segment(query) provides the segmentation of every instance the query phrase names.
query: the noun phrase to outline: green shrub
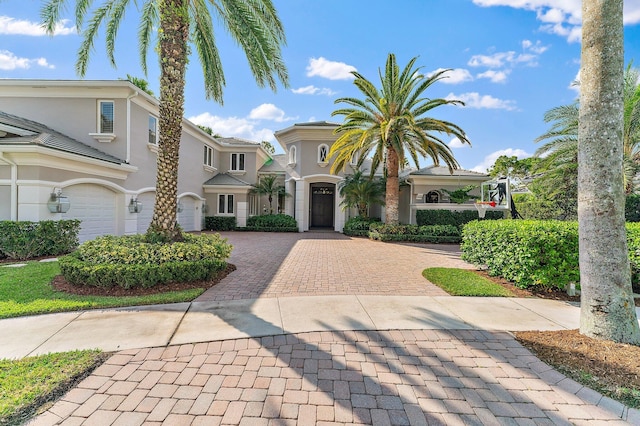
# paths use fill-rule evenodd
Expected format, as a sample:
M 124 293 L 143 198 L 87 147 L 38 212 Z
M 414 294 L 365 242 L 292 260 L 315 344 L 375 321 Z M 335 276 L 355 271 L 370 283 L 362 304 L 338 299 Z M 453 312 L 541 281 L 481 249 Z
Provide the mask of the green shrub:
M 632 278 L 632 285 L 634 293 L 640 293 L 640 223 L 626 223 L 627 241 L 628 246 L 630 263 Z
M 67 281 L 77 285 L 87 285 L 104 287 L 119 286 L 124 288 L 143 287 L 151 287 L 162 283 L 207 280 L 226 267 L 226 260 L 231 255 L 232 246 L 224 239 L 218 235 L 201 235 L 183 234 L 184 241 L 171 244 L 158 244 L 146 243 L 144 234 L 119 237 L 106 236 L 84 243 L 74 252 L 59 259 L 60 270 Z
M 298 232 L 298 225 L 295 219 L 291 216 L 283 214 L 268 214 L 249 217 L 247 221 L 246 230 L 259 231 L 282 232 Z
M 343 234 L 350 236 L 368 236 L 369 232 L 369 228 L 372 223 L 380 222 L 380 218 L 365 218 L 360 216 L 356 216 L 347 220 L 343 229 Z
M 461 236 L 460 228 L 452 225 L 390 225 L 382 223 L 373 223 L 370 225 L 369 238 L 374 240 L 385 241 L 429 242 L 434 243 L 439 243 L 444 242 L 453 243 L 460 242 Z
M 523 288 L 536 285 L 563 288 L 570 282 L 579 282 L 578 254 L 578 227 L 576 222 L 550 221 L 507 220 L 503 221 L 474 221 L 464 226 L 462 237 L 462 259 L 477 266 L 486 265 L 490 274 L 500 276 Z
M 236 228 L 236 217 L 232 216 L 209 216 L 205 218 L 205 230 L 222 231 L 228 231 L 232 230 Z
M 71 252 L 78 244 L 78 236 L 81 220 L 61 220 L 59 221 L 42 221 L 38 222 L 20 221 L 0 221 L 0 252 L 2 256 L 10 259 L 21 260 L 44 256 L 55 256 Z
M 625 216 L 626 222 L 640 222 L 640 195 L 636 194 L 631 194 L 626 196 L 625 203 Z
M 416 223 L 419 225 L 451 225 L 461 227 L 468 222 L 479 219 L 478 212 L 474 210 L 454 211 L 443 209 L 438 210 L 420 210 L 416 211 Z M 495 220 L 504 218 L 504 210 L 493 211 L 489 210 L 485 214 L 485 220 Z

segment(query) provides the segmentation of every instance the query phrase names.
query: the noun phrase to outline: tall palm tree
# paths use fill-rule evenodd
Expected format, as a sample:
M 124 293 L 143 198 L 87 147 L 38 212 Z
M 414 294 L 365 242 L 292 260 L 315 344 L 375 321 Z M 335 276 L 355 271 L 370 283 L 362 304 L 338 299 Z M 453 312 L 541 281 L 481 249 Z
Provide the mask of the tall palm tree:
M 160 62 L 159 141 L 157 164 L 156 199 L 153 217 L 148 232 L 156 234 L 168 241 L 180 240 L 181 235 L 176 219 L 178 163 L 179 149 L 184 111 L 185 74 L 191 46 L 195 47 L 203 70 L 206 97 L 222 104 L 225 79 L 214 35 L 213 13 L 245 52 L 252 72 L 258 85 L 262 87 L 267 85 L 275 91 L 277 78 L 287 87 L 288 83 L 287 71 L 281 56 L 281 47 L 285 42 L 284 30 L 271 0 L 107 0 L 91 11 L 92 0 L 75 0 L 76 27 L 82 30 L 83 40 L 79 49 L 76 70 L 82 78 L 86 73 L 90 54 L 100 27 L 105 26 L 107 56 L 115 67 L 114 50 L 116 37 L 125 12 L 129 6 L 140 12 L 138 39 L 141 64 L 146 73 L 146 59 L 154 28 L 158 28 L 157 37 L 157 50 Z M 68 0 L 47 0 L 42 9 L 41 14 L 46 31 L 51 35 Z M 85 20 L 92 11 L 92 16 L 85 25 Z
M 621 95 L 624 86 L 623 61 L 623 0 L 583 0 L 582 7 L 583 24 L 581 58 L 582 65 L 578 137 L 578 206 L 581 301 L 580 332 L 594 338 L 640 345 L 640 330 L 634 305 L 624 217 L 625 210 L 623 180 L 623 157 L 624 101 Z
M 384 198 L 385 190 L 383 180 L 369 176 L 365 176 L 362 170 L 358 169 L 351 174 L 347 174 L 343 180 L 338 185 L 339 193 L 343 200 L 340 204 L 346 208 L 357 207 L 359 217 L 368 218 L 368 209 L 370 205 L 375 203 L 384 204 Z
M 279 197 L 286 197 L 291 195 L 286 192 L 285 186 L 279 182 L 277 175 L 268 175 L 260 178 L 258 182 L 250 192 L 257 195 L 266 195 L 269 203 L 269 211 L 272 215 L 274 211 L 272 205 L 273 200 L 274 196 Z
M 388 54 L 384 74 L 380 71 L 381 87 L 379 91 L 373 83 L 357 72 L 351 72 L 355 77 L 354 83 L 364 96 L 364 99 L 350 98 L 338 98 L 335 103 L 344 103 L 350 106 L 336 110 L 331 115 L 344 115 L 344 122 L 334 131 L 340 135 L 332 146 L 329 155 L 335 159 L 331 169 L 333 173 L 345 169 L 355 154 L 361 161 L 372 153 L 371 174 L 383 163 L 386 177 L 386 223 L 398 224 L 399 167 L 407 161 L 407 154 L 419 168 L 419 157 L 430 157 L 437 166 L 441 160 L 453 171 L 459 166 L 450 149 L 435 133 L 443 133 L 457 137 L 462 143 L 470 143 L 464 131 L 458 126 L 452 123 L 425 116 L 435 108 L 444 105 L 465 105 L 460 100 L 432 99 L 424 97 L 424 92 L 434 83 L 445 77 L 446 69 L 429 76 L 420 73 L 420 67 L 414 67 L 417 57 L 412 58 L 401 72 L 394 54 Z

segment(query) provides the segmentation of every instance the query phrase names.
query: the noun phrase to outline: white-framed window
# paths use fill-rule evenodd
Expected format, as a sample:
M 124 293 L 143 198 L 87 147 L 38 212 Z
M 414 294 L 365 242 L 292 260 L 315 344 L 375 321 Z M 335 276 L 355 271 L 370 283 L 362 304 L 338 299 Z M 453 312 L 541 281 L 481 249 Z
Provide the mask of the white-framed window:
M 289 158 L 288 163 L 291 164 L 296 164 L 296 148 L 295 146 L 291 146 L 289 150 Z
M 204 145 L 204 152 L 203 163 L 204 165 L 209 167 L 213 167 L 213 148 L 210 147 L 206 145 Z
M 148 126 L 148 130 L 149 134 L 148 141 L 149 144 L 157 145 L 158 143 L 158 121 L 156 117 L 152 115 L 149 115 Z
M 321 144 L 318 148 L 318 163 L 327 163 L 328 161 L 328 157 L 329 149 L 328 145 L 324 144 Z
M 114 114 L 115 110 L 114 105 L 114 101 L 108 100 L 101 100 L 97 102 L 99 107 L 98 126 L 98 133 L 103 134 L 110 134 L 114 133 Z
M 231 165 L 230 170 L 233 171 L 245 171 L 245 154 L 243 153 L 232 153 L 231 156 Z
M 218 198 L 218 214 L 234 214 L 234 194 L 220 194 Z

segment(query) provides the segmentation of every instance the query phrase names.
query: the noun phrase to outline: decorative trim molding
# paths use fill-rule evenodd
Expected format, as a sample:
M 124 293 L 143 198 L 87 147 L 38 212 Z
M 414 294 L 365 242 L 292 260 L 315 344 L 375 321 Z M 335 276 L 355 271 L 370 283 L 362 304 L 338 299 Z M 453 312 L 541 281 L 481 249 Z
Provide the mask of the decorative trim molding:
M 99 142 L 104 143 L 111 143 L 116 137 L 116 135 L 112 133 L 89 133 L 89 136 L 91 136 Z

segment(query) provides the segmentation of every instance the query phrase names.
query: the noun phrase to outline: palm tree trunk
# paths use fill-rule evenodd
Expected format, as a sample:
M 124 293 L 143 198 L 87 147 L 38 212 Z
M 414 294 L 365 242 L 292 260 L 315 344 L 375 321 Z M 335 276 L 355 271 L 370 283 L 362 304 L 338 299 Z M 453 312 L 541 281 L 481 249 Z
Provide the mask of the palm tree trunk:
M 633 298 L 625 228 L 623 179 L 622 174 L 623 142 L 623 0 L 583 0 L 582 58 L 580 108 L 579 120 L 578 181 L 579 257 L 581 281 L 581 309 L 580 332 L 590 337 L 640 345 L 640 335 Z
M 160 16 L 160 30 L 158 34 L 159 40 L 161 73 L 160 82 L 159 125 L 159 145 L 157 162 L 156 200 L 153 217 L 148 231 L 159 234 L 169 241 L 175 241 L 180 239 L 181 235 L 177 222 L 177 199 L 179 150 L 184 112 L 184 96 L 185 76 L 187 60 L 187 42 L 189 31 L 187 0 L 160 0 L 158 4 Z
M 390 224 L 399 224 L 399 212 L 398 208 L 399 202 L 399 180 L 398 176 L 399 168 L 399 164 L 398 155 L 393 148 L 388 148 L 387 151 L 386 166 L 387 172 L 385 204 L 386 204 L 385 213 L 385 223 Z

